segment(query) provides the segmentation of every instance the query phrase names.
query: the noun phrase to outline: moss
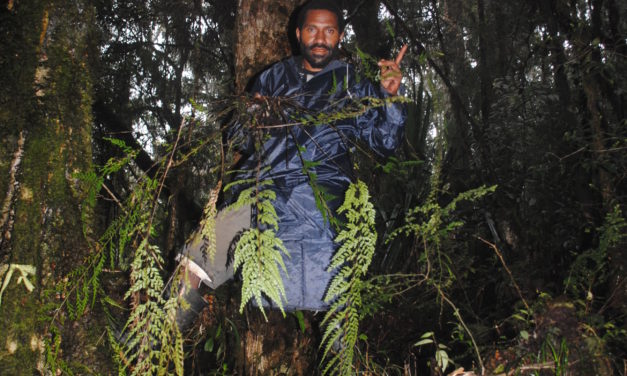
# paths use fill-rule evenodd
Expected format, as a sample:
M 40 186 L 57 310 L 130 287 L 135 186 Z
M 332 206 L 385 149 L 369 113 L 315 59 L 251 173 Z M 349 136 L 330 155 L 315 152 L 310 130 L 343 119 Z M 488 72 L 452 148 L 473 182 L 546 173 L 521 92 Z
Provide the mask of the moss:
M 44 2 L 21 2 L 19 12 L 15 12 L 10 26 L 1 26 L 0 30 L 14 34 L 13 52 L 2 56 L 21 56 L 13 61 L 2 60 L 3 66 L 20 66 L 18 75 L 1 74 L 6 89 L 0 89 L 1 104 L 14 104 L 13 111 L 0 111 L 0 115 L 15 135 L 21 130 L 27 130 L 25 149 L 19 176 L 20 194 L 15 206 L 15 224 L 12 232 L 10 262 L 36 265 L 38 272 L 35 292 L 28 294 L 22 285 L 10 284 L 5 293 L 0 311 L 0 332 L 11 339 L 8 345 L 12 352 L 0 350 L 0 374 L 32 374 L 44 367 L 44 354 L 37 338 L 49 341 L 59 338 L 58 365 L 72 363 L 74 369 L 85 371 L 81 364 L 98 364 L 99 351 L 86 353 L 84 349 L 96 349 L 97 338 L 102 334 L 95 316 L 79 322 L 70 322 L 62 310 L 57 310 L 64 296 L 55 293 L 55 288 L 63 282 L 71 269 L 82 262 L 90 250 L 83 236 L 81 217 L 81 204 L 83 195 L 73 174 L 91 169 L 91 100 L 92 90 L 89 71 L 86 64 L 84 32 L 77 25 L 90 25 L 88 7 L 68 1 Z M 44 35 L 44 44 L 39 45 L 44 9 L 48 12 L 51 26 Z M 2 148 L 2 157 L 12 153 L 10 148 Z M 53 335 L 59 328 L 60 337 Z M 7 169 L 3 163 L 2 172 Z
M 27 122 L 27 114 L 32 112 L 32 102 L 33 88 L 32 81 L 37 63 L 37 50 L 41 21 L 44 10 L 42 2 L 34 0 L 28 2 L 28 6 L 16 5 L 13 11 L 0 11 L 0 37 L 2 41 L 0 45 L 0 90 L 0 125 L 0 138 L 4 141 L 0 151 L 0 200 L 4 200 L 7 192 L 8 176 L 8 171 L 17 143 L 17 136 Z

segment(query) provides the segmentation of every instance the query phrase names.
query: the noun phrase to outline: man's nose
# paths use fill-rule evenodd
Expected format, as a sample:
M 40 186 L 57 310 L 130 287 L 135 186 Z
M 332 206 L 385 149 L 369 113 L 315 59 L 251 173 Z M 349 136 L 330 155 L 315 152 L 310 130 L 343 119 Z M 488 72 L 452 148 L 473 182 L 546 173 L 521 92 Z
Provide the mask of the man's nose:
M 314 42 L 317 43 L 325 43 L 324 34 L 323 32 L 319 30 L 320 31 L 316 31 L 314 35 Z

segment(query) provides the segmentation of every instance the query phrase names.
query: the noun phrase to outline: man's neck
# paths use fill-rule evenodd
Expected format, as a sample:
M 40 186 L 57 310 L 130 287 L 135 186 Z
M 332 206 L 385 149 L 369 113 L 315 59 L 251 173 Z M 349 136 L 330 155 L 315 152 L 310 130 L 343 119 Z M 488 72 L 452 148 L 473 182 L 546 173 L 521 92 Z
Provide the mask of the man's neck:
M 316 69 L 317 68 L 312 68 L 310 64 L 301 56 L 300 56 L 297 61 L 298 61 L 300 66 L 302 75 L 304 78 L 306 82 L 307 82 L 313 78 L 316 74 L 322 70 L 322 68 Z
M 324 68 L 316 68 L 312 67 L 310 63 L 305 59 L 302 59 L 302 66 L 305 71 L 314 73 L 314 74 L 319 72 Z
M 313 68 L 308 64 L 302 55 L 293 56 L 294 61 L 297 69 L 299 70 L 301 75 L 308 81 L 312 78 L 317 74 L 325 70 L 331 66 L 335 66 L 338 60 L 333 60 L 328 63 L 325 67 L 319 69 Z

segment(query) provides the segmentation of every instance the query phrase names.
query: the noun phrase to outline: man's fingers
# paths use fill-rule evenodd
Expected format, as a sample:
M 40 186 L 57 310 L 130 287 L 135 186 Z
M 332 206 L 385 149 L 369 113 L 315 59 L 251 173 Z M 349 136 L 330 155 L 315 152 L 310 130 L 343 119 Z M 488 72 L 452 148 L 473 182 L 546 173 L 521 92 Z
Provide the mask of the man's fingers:
M 397 77 L 401 77 L 402 76 L 399 70 L 394 70 L 390 69 L 381 73 L 381 79 L 384 80 L 391 78 Z
M 408 46 L 406 43 L 401 49 L 395 60 L 396 65 L 400 65 L 401 62 L 408 48 Z
M 391 70 L 400 71 L 400 69 L 398 66 L 398 64 L 392 61 L 388 60 L 382 60 L 378 62 L 378 64 L 382 69 L 383 70 Z

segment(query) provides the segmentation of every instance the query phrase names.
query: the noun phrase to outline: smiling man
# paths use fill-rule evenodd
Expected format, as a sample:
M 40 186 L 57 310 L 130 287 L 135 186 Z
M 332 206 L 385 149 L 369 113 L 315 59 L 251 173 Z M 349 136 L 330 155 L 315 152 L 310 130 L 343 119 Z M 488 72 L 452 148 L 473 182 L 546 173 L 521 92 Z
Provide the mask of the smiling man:
M 242 156 L 240 173 L 234 180 L 273 181 L 269 187 L 277 194 L 273 204 L 279 219 L 277 235 L 290 253 L 290 258 L 284 258 L 288 274 L 282 274 L 287 297 L 283 305 L 288 310 L 327 310 L 329 305 L 322 299 L 335 271 L 326 270 L 336 249 L 335 212 L 339 206 L 350 183 L 355 180 L 350 154 L 356 142 L 364 144 L 380 156 L 390 156 L 401 143 L 406 115 L 405 105 L 398 101 L 387 101 L 385 105 L 366 109 L 361 115 L 324 124 L 308 125 L 296 124 L 286 128 L 264 128 L 264 137 L 252 143 L 243 125 L 231 132 Z M 402 77 L 399 65 L 407 47 L 402 48 L 395 60 L 380 60 L 381 82 L 374 83 L 362 77 L 358 78 L 352 66 L 338 59 L 338 47 L 344 35 L 345 23 L 342 12 L 333 1 L 314 0 L 307 3 L 300 9 L 295 32 L 300 46 L 301 55 L 288 58 L 275 64 L 260 74 L 252 86 L 251 93 L 261 100 L 265 97 L 281 97 L 288 98 L 309 114 L 337 112 L 359 99 L 368 97 L 382 99 L 397 95 Z M 221 211 L 216 220 L 218 247 L 214 262 L 204 259 L 200 250 L 200 242 L 191 240 L 181 253 L 180 257 L 192 279 L 213 288 L 232 277 L 232 269 L 226 265 L 227 246 L 235 232 L 255 224 L 254 215 L 247 209 L 237 213 L 225 214 Z M 195 288 L 186 290 L 186 298 L 190 303 L 190 310 L 180 313 L 180 322 L 185 322 L 202 308 L 203 302 Z M 235 186 L 235 194 L 245 186 Z M 324 193 L 322 204 L 320 192 Z

